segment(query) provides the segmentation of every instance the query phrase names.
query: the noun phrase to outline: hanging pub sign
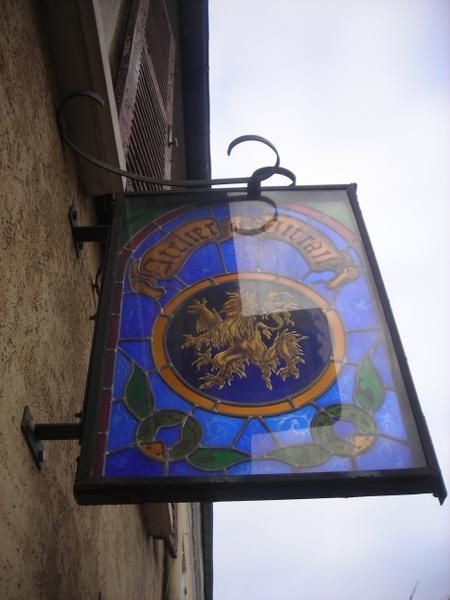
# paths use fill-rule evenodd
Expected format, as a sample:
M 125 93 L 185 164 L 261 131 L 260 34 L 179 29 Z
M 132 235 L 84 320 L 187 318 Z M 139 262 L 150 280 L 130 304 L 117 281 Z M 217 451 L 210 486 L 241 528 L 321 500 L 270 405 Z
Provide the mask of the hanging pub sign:
M 75 494 L 81 504 L 142 502 L 301 498 L 431 492 L 443 500 L 446 493 L 368 237 L 357 204 L 354 186 L 265 188 L 258 199 L 249 200 L 246 190 L 144 193 L 118 196 L 107 252 L 104 281 L 90 368 Z

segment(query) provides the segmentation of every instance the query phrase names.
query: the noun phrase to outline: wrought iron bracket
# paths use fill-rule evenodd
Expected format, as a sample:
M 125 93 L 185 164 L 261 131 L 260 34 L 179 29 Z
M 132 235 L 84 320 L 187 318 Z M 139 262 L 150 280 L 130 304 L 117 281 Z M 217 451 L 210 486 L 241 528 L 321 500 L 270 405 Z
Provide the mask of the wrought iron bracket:
M 248 199 L 259 199 L 261 191 L 261 182 L 268 179 L 275 174 L 280 174 L 291 180 L 291 186 L 296 184 L 296 176 L 289 170 L 280 166 L 280 156 L 275 146 L 268 140 L 261 136 L 252 134 L 240 136 L 232 141 L 229 145 L 227 152 L 229 156 L 234 147 L 244 142 L 251 141 L 260 142 L 273 150 L 276 156 L 276 163 L 272 166 L 268 166 L 257 169 L 250 177 L 241 177 L 217 179 L 193 180 L 169 180 L 153 178 L 121 169 L 105 162 L 87 153 L 73 142 L 68 135 L 65 126 L 63 116 L 64 109 L 67 104 L 77 98 L 83 98 L 88 99 L 103 107 L 105 102 L 101 96 L 91 90 L 78 90 L 65 97 L 57 112 L 57 120 L 61 136 L 66 144 L 71 148 L 74 153 L 85 161 L 101 169 L 135 181 L 165 186 L 195 189 L 207 188 L 217 185 L 227 185 L 239 183 L 247 184 L 248 194 Z
M 106 241 L 109 229 L 109 226 L 80 226 L 78 220 L 78 210 L 72 205 L 69 210 L 69 221 L 72 233 L 72 236 L 77 257 L 79 258 L 85 242 L 102 242 Z
M 30 409 L 26 405 L 21 422 L 21 430 L 22 432 L 38 469 L 42 470 L 45 458 L 45 454 L 43 440 L 81 440 L 82 423 L 63 423 L 41 424 L 35 424 Z

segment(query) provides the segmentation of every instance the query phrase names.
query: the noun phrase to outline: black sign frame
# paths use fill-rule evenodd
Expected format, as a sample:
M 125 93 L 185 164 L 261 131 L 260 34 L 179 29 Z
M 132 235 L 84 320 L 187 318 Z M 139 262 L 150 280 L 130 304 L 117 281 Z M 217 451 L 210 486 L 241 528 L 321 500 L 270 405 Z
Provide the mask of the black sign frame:
M 326 473 L 313 473 L 270 475 L 253 475 L 201 477 L 94 477 L 95 445 L 100 415 L 101 379 L 108 360 L 105 350 L 109 333 L 110 317 L 114 294 L 120 235 L 125 203 L 129 201 L 139 202 L 139 198 L 164 197 L 164 205 L 166 209 L 182 204 L 208 204 L 227 201 L 227 194 L 247 191 L 238 189 L 171 192 L 130 193 L 116 196 L 112 225 L 106 246 L 105 264 L 101 295 L 91 355 L 82 424 L 81 450 L 74 491 L 79 504 L 117 504 L 134 503 L 281 499 L 431 493 L 444 502 L 446 490 L 425 420 L 422 413 L 406 358 L 381 276 L 356 197 L 356 184 L 328 186 L 298 186 L 287 189 L 297 191 L 345 191 L 355 218 L 383 311 L 417 428 L 426 462 L 425 468 Z M 287 188 L 270 188 L 261 189 L 268 192 L 283 191 Z

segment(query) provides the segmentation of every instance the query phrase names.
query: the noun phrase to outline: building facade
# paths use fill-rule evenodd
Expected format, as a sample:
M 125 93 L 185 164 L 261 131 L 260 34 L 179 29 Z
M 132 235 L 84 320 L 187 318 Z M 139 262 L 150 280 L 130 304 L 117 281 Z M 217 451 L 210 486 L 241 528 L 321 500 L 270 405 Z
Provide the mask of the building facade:
M 0 450 L 2 473 L 0 497 L 0 597 L 10 599 L 34 598 L 57 599 L 198 599 L 211 597 L 211 511 L 208 505 L 169 505 L 79 507 L 72 494 L 79 446 L 77 441 L 46 442 L 45 467 L 40 473 L 36 468 L 20 430 L 23 408 L 29 405 L 36 422 L 73 422 L 82 408 L 97 301 L 96 282 L 104 253 L 100 244 L 86 244 L 77 259 L 68 219 L 69 208 L 75 206 L 81 224 L 109 223 L 112 194 L 122 191 L 128 183 L 120 178 L 77 160 L 60 138 L 55 110 L 65 96 L 79 89 L 91 89 L 105 98 L 104 109 L 84 98 L 73 100 L 64 113 L 68 133 L 81 148 L 110 163 L 156 177 L 200 178 L 209 176 L 207 37 L 207 3 L 200 0 L 192 11 L 184 1 L 69 0 L 65 2 L 21 0 L 3 5 L 0 29 L 0 221 L 2 246 L 1 281 L 1 393 Z

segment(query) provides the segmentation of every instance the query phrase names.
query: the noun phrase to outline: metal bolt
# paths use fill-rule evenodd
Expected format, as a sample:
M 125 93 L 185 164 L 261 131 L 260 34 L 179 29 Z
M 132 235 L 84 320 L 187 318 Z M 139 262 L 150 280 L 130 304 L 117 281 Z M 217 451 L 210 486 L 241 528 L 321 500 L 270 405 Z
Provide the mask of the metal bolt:
M 45 460 L 45 453 L 44 449 L 41 449 L 37 450 L 37 458 L 40 465 L 42 466 Z

